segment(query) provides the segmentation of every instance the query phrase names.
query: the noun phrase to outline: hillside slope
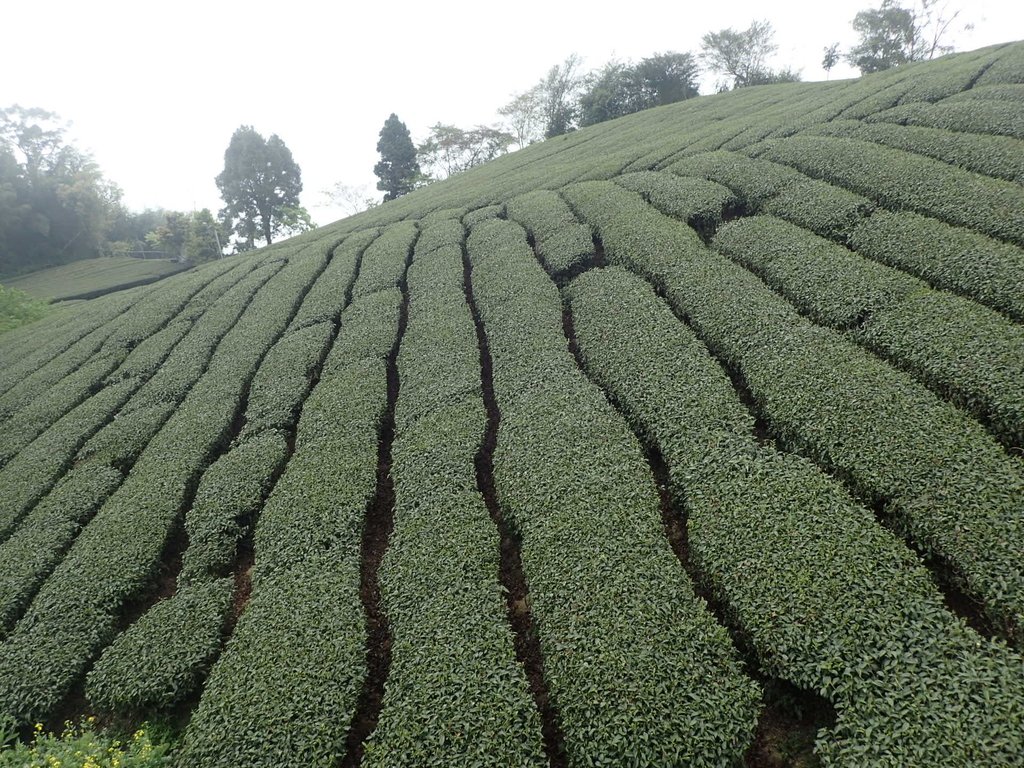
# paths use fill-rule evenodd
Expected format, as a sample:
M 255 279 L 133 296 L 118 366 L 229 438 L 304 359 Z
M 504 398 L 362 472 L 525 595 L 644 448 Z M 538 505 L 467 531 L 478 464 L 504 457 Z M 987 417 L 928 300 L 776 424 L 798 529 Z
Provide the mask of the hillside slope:
M 125 256 L 110 256 L 83 260 L 22 275 L 5 280 L 4 284 L 23 291 L 38 298 L 57 301 L 94 298 L 116 291 L 151 283 L 185 269 L 185 265 L 166 259 L 142 259 Z
M 0 339 L 0 711 L 27 723 L 89 710 L 135 718 L 169 712 L 187 725 L 177 764 L 194 765 L 790 765 L 797 759 L 775 750 L 778 692 L 816 707 L 814 755 L 826 766 L 1024 765 L 1024 43 L 1011 43 L 848 81 L 759 87 L 667 106 L 549 140 L 300 238 L 78 305 Z

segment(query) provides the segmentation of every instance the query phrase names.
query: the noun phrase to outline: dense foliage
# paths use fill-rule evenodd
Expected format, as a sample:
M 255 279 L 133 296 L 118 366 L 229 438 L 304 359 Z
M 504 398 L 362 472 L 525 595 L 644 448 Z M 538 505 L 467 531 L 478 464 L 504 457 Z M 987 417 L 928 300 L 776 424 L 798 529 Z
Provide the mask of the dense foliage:
M 44 318 L 0 335 L 0 715 L 15 719 L 26 755 L 34 722 L 94 710 L 118 723 L 171 714 L 186 722 L 176 765 L 749 765 L 793 734 L 773 692 L 785 690 L 814 722 L 813 757 L 825 766 L 1019 765 L 1024 751 L 1024 523 L 1024 196 L 1019 189 L 1024 43 L 891 68 L 856 81 L 746 87 L 601 123 L 510 153 L 312 233 L 131 289 L 55 308 Z
M 0 274 L 7 275 L 97 256 L 104 243 L 108 225 L 118 209 L 120 190 L 105 179 L 91 158 L 66 141 L 65 128 L 58 116 L 40 109 L 23 108 L 16 105 L 0 110 Z
M 308 214 L 299 206 L 299 195 L 302 190 L 301 171 L 284 142 L 274 133 L 267 140 L 251 126 L 241 126 L 234 132 L 224 156 L 224 168 L 215 180 L 225 204 L 220 216 L 229 223 L 242 248 L 247 250 L 254 248 L 258 240 L 269 246 L 278 235 L 304 231 L 312 226 Z M 197 220 L 197 225 L 204 225 L 201 220 Z M 204 222 L 207 227 L 213 222 Z
M 406 126 L 393 112 L 385 122 L 380 132 L 377 149 L 381 159 L 374 167 L 374 173 L 378 178 L 377 189 L 384 192 L 384 201 L 393 200 L 411 191 L 419 180 L 420 172 L 416 149 Z

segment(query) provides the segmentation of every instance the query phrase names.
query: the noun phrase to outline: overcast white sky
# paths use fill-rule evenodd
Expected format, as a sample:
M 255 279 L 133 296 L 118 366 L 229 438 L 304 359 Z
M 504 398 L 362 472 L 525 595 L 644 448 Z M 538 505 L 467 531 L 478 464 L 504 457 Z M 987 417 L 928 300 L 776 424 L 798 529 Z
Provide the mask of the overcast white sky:
M 390 112 L 398 113 L 418 142 L 437 121 L 466 126 L 497 121 L 496 109 L 537 81 L 553 65 L 575 51 L 584 58 L 584 68 L 596 68 L 611 58 L 634 59 L 669 50 L 698 52 L 702 34 L 727 27 L 745 29 L 754 18 L 772 22 L 779 48 L 772 65 L 799 68 L 805 81 L 825 79 L 820 64 L 824 46 L 838 41 L 845 50 L 856 40 L 850 22 L 858 10 L 879 5 L 880 0 L 795 0 L 774 5 L 747 0 L 713 3 L 656 2 L 639 0 L 618 3 L 521 0 L 508 4 L 462 0 L 367 2 L 180 0 L 174 3 L 110 0 L 51 0 L 3 4 L 4 43 L 0 48 L 0 107 L 15 103 L 52 110 L 73 123 L 72 138 L 79 147 L 91 152 L 108 178 L 123 187 L 125 203 L 131 208 L 160 207 L 182 210 L 223 205 L 213 179 L 223 166 L 223 153 L 235 128 L 249 123 L 266 136 L 277 132 L 302 168 L 303 202 L 320 225 L 341 217 L 341 211 L 324 207 L 321 191 L 336 182 L 365 186 L 376 196 L 373 172 L 379 130 Z M 957 30 L 952 38 L 960 51 L 1024 37 L 1024 3 L 1007 0 L 976 0 L 964 11 L 963 20 L 975 23 L 974 31 Z M 857 75 L 842 63 L 832 71 L 832 79 Z M 713 77 L 702 88 L 702 94 L 712 91 Z

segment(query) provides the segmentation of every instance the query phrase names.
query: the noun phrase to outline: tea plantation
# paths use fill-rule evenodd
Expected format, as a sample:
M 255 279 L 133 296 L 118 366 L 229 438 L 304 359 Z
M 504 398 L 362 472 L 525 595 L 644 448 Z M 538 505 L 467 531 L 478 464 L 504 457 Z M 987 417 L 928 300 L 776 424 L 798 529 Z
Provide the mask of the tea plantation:
M 829 766 L 1024 766 L 1024 42 L 909 65 L 852 81 L 759 86 L 655 109 L 548 140 L 299 238 L 82 303 L 0 336 L 0 712 L 25 726 L 93 713 L 110 722 L 166 717 L 182 730 L 171 761 L 183 766 L 753 766 L 797 764 L 765 744 L 778 740 L 778 692 L 817 711 L 803 759 Z

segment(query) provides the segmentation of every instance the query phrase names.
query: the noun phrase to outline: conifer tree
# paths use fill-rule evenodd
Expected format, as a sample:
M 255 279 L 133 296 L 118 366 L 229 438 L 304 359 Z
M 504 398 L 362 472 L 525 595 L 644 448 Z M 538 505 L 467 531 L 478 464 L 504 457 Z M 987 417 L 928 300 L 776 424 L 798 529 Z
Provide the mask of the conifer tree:
M 392 200 L 413 190 L 420 173 L 416 149 L 407 128 L 393 112 L 386 121 L 380 132 L 377 149 L 382 159 L 374 166 L 374 172 L 379 179 L 376 189 L 385 192 L 384 201 Z

